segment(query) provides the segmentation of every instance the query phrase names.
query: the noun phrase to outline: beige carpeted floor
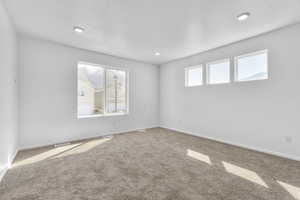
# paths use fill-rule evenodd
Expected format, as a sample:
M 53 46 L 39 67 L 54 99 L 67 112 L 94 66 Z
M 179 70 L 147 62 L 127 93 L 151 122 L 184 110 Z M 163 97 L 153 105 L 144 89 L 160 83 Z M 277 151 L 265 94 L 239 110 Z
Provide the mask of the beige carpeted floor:
M 291 200 L 300 199 L 300 162 L 293 161 L 240 148 L 164 129 L 157 128 L 148 130 L 144 133 L 134 132 L 114 136 L 113 138 L 103 138 L 95 140 L 88 140 L 66 146 L 56 148 L 48 147 L 20 152 L 13 166 L 6 175 L 0 185 L 0 200 L 7 200 L 136 200 L 264 200 Z

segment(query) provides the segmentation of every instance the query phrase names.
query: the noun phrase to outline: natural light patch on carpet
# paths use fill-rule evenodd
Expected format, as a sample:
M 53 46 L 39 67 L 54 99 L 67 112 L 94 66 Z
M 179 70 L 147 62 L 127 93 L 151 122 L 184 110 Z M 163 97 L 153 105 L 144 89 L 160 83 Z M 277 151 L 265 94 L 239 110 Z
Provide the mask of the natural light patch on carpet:
M 235 175 L 250 181 L 254 183 L 258 184 L 267 188 L 270 188 L 267 185 L 257 173 L 248 169 L 243 168 L 229 163 L 222 161 L 224 162 L 222 162 L 227 172 L 228 172 Z
M 105 137 L 107 138 L 103 138 L 90 141 L 83 143 L 80 145 L 74 148 L 64 152 L 58 155 L 54 156 L 54 158 L 57 158 L 71 155 L 78 154 L 90 151 L 91 150 L 99 145 L 100 145 L 112 139 L 112 137 Z
M 295 199 L 300 200 L 300 188 L 286 183 L 280 181 L 276 181 L 289 193 L 291 193 L 289 194 L 295 198 Z
M 101 144 L 102 144 L 112 139 L 112 137 L 107 137 L 99 139 L 93 140 L 86 142 L 82 142 L 63 146 L 54 148 L 50 150 L 44 152 L 14 163 L 12 167 L 19 167 L 25 165 L 32 164 L 48 159 L 53 159 L 66 156 L 82 153 L 87 152 Z
M 15 163 L 14 163 L 12 167 L 17 167 L 21 166 L 35 163 L 48 159 L 57 155 L 63 152 L 67 151 L 80 145 L 82 144 L 80 143 L 76 143 L 78 144 L 72 144 L 60 147 L 55 148 L 42 153 L 38 154 L 26 159 L 19 161 Z
M 191 157 L 198 160 L 206 163 L 210 165 L 212 164 L 210 159 L 209 156 L 206 155 L 189 149 L 187 151 L 187 156 Z

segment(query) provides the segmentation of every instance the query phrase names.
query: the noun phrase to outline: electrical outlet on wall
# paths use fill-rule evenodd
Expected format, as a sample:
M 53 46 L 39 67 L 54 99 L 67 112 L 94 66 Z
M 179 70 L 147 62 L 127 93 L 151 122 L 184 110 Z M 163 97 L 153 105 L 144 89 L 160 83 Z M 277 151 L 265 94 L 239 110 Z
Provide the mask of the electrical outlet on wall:
M 290 136 L 285 136 L 285 141 L 288 143 L 292 143 L 292 137 Z

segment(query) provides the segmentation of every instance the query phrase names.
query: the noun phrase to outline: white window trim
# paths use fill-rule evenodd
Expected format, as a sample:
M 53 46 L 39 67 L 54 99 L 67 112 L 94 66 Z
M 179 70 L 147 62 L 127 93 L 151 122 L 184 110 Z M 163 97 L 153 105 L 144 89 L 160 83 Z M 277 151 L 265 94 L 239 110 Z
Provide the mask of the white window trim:
M 206 64 L 206 84 L 208 85 L 212 85 L 227 84 L 231 83 L 231 59 L 229 58 L 225 58 L 227 59 L 222 59 L 214 61 L 207 63 Z M 209 81 L 209 65 L 224 63 L 225 62 L 229 62 L 229 80 L 228 82 L 218 83 L 209 83 L 210 79 Z
M 269 56 L 268 49 L 266 49 L 264 50 L 257 51 L 250 53 L 249 53 L 234 57 L 234 81 L 237 82 L 245 82 L 258 81 L 265 80 L 269 79 Z M 267 78 L 265 79 L 247 80 L 238 80 L 238 60 L 241 58 L 253 56 L 259 55 L 264 53 L 268 54 L 267 55 L 266 61 L 267 63 Z
M 201 64 L 199 65 L 192 66 L 190 67 L 186 67 L 184 68 L 185 78 L 185 87 L 198 87 L 203 85 L 204 84 L 203 77 L 204 70 L 203 69 L 203 65 Z M 196 69 L 199 68 L 201 69 L 201 76 L 202 74 L 201 80 L 201 84 L 197 85 L 190 86 L 188 85 L 189 81 L 188 71 L 192 69 Z
M 129 91 L 129 71 L 130 70 L 119 67 L 113 67 L 106 65 L 92 63 L 83 61 L 78 61 L 77 64 L 76 69 L 78 74 L 78 65 L 80 64 L 91 65 L 89 66 L 99 67 L 104 69 L 104 86 L 104 112 L 103 114 L 87 115 L 79 116 L 78 113 L 78 96 L 77 97 L 76 95 L 77 109 L 76 115 L 77 113 L 77 119 L 93 118 L 102 117 L 118 116 L 129 115 Z M 106 73 L 107 69 L 116 70 L 125 71 L 126 75 L 126 112 L 121 113 L 107 113 L 106 110 L 107 99 L 106 98 Z M 77 80 L 77 87 L 76 89 L 78 90 L 78 77 Z M 75 93 L 78 95 L 78 93 L 79 92 Z

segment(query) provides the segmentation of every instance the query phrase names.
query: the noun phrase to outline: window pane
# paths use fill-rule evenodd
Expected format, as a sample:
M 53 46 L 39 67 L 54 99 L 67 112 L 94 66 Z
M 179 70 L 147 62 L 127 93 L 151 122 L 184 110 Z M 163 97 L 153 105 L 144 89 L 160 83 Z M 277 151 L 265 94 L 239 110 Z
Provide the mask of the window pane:
M 127 112 L 127 97 L 126 92 L 127 94 L 126 79 L 126 73 L 125 71 L 117 70 L 107 70 L 106 73 L 106 92 L 107 96 L 106 103 L 106 112 L 109 113 L 114 113 Z
M 194 67 L 186 68 L 185 70 L 186 86 L 188 87 L 202 85 L 202 66 L 198 67 Z
M 265 52 L 257 53 L 252 54 L 254 55 L 243 56 L 236 58 L 236 80 L 239 81 L 243 81 L 258 80 L 267 79 L 268 77 L 267 55 L 267 51 L 263 51 Z
M 99 114 L 103 114 L 104 112 L 104 69 L 100 67 L 86 64 L 79 63 L 81 64 L 78 64 L 78 116 L 94 115 Z
M 208 80 L 208 84 L 214 84 L 225 83 L 229 83 L 230 81 L 230 61 L 228 60 L 224 61 L 208 64 L 208 72 L 207 70 L 208 76 L 207 75 Z

